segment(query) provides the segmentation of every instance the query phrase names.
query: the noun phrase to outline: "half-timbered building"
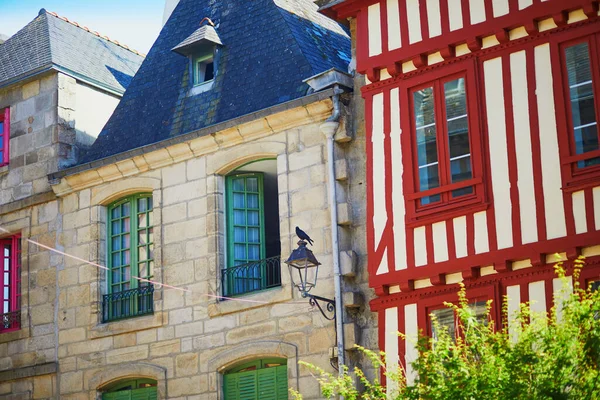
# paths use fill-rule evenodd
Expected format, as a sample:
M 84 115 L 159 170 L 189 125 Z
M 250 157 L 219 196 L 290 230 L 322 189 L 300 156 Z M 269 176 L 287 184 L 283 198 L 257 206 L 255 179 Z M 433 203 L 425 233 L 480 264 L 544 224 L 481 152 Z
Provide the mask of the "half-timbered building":
M 409 363 L 417 356 L 412 341 L 399 339 L 395 332 L 433 334 L 428 316 L 431 312 L 452 329 L 456 322 L 452 310 L 444 307 L 443 301 L 457 301 L 458 282 L 465 282 L 468 297 L 480 313 L 486 300 L 493 299 L 492 318 L 501 323 L 503 297 L 507 295 L 509 317 L 521 302 L 529 301 L 532 311 L 547 311 L 553 306 L 553 294 L 561 285 L 552 268 L 557 260 L 563 260 L 568 268 L 580 254 L 587 258 L 581 279 L 586 285 L 600 279 L 600 157 L 598 122 L 600 115 L 600 26 L 597 0 L 349 0 L 329 2 L 322 11 L 338 18 L 355 18 L 356 70 L 366 76 L 366 84 L 362 89 L 366 115 L 368 196 L 367 212 L 370 285 L 378 296 L 370 305 L 379 314 L 379 343 L 391 362 L 402 362 L 410 379 L 414 376 Z

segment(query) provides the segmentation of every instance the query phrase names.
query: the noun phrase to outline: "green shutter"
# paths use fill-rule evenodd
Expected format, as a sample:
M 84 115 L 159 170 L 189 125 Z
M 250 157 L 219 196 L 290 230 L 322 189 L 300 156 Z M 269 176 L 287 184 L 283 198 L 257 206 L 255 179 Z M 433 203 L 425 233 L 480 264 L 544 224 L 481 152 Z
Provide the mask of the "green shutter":
M 276 370 L 276 376 L 277 382 L 276 386 L 277 394 L 277 400 L 284 400 L 288 399 L 289 386 L 288 385 L 288 371 L 286 365 L 273 368 Z
M 239 400 L 238 385 L 238 378 L 237 374 L 228 374 L 224 376 L 224 400 Z
M 103 394 L 102 399 L 105 400 L 131 400 L 131 391 L 119 391 L 121 392 L 105 393 Z
M 224 375 L 224 400 L 288 400 L 288 392 L 287 365 L 282 366 L 267 368 L 251 371 L 228 374 Z
M 155 387 L 146 387 L 148 388 L 144 388 L 133 390 L 131 390 L 131 400 L 157 400 L 157 388 Z

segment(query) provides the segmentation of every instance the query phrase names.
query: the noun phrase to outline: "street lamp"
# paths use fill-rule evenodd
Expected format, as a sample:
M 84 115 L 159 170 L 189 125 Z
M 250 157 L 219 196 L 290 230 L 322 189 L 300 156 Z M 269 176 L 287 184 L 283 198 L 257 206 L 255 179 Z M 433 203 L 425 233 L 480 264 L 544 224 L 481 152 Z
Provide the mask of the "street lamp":
M 307 242 L 301 239 L 298 243 L 298 248 L 294 250 L 285 262 L 288 266 L 293 286 L 298 289 L 302 297 L 309 299 L 309 304 L 318 308 L 323 316 L 329 320 L 335 320 L 336 316 L 335 305 L 335 300 L 330 299 L 308 293 L 316 286 L 319 266 L 321 264 L 316 258 L 311 250 L 307 248 Z M 320 302 L 326 303 L 325 311 L 319 303 Z

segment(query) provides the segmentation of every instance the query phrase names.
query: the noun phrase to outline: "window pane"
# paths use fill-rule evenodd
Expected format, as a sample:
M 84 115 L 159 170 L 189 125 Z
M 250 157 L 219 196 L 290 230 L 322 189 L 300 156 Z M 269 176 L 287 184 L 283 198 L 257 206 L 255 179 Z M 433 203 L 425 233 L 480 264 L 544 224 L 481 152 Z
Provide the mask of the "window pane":
M 120 234 L 121 232 L 121 224 L 119 220 L 112 222 L 112 234 L 115 235 Z
M 259 212 L 257 211 L 249 211 L 247 212 L 248 216 L 248 225 L 251 226 L 259 226 Z
M 244 179 L 242 178 L 236 178 L 234 179 L 233 180 L 233 190 L 236 191 L 244 191 Z
M 147 211 L 148 207 L 147 206 L 147 198 L 142 198 L 138 199 L 138 212 L 143 212 Z
M 597 126 L 590 59 L 588 43 L 579 43 L 565 49 L 565 54 L 569 88 L 576 154 L 582 154 L 599 149 Z M 584 167 L 600 163 L 600 158 L 586 160 L 578 162 L 578 167 Z
M 130 216 L 130 203 L 128 202 L 126 203 L 125 203 L 121 206 L 122 208 L 121 212 L 123 217 L 128 216 Z
M 112 250 L 115 251 L 120 250 L 121 248 L 121 238 L 119 237 L 113 237 L 112 242 Z
M 234 213 L 234 224 L 237 225 L 245 225 L 246 221 L 245 220 L 245 212 L 240 210 L 235 210 Z
M 234 241 L 237 242 L 246 242 L 246 235 L 245 228 L 235 227 L 234 230 Z
M 243 193 L 234 193 L 233 196 L 233 207 L 236 208 L 244 208 L 245 204 L 244 195 Z
M 120 266 L 121 264 L 121 259 L 120 252 L 116 252 L 118 253 L 113 253 L 112 258 L 112 266 L 115 267 Z
M 121 282 L 121 277 L 120 270 L 118 269 L 113 269 L 112 272 L 112 281 L 113 283 L 117 283 Z
M 121 240 L 122 248 L 124 249 L 128 249 L 130 246 L 130 235 L 128 234 L 126 234 L 122 236 Z
M 247 202 L 248 202 L 247 206 L 248 208 L 257 209 L 259 208 L 259 198 L 258 194 L 248 194 L 247 197 Z
M 444 89 L 446 117 L 450 162 L 451 183 L 461 182 L 472 178 L 468 123 L 465 83 L 464 77 L 444 83 Z M 453 197 L 464 194 L 462 190 L 453 192 Z M 469 188 L 466 192 L 470 193 L 473 191 Z
M 413 94 L 416 130 L 417 153 L 419 172 L 419 182 L 421 191 L 439 187 L 438 157 L 437 150 L 437 141 L 436 132 L 433 87 L 429 87 L 418 91 Z M 432 197 L 423 199 L 421 203 L 426 204 L 433 201 L 437 201 L 440 199 Z
M 259 228 L 249 228 L 248 231 L 248 242 L 253 243 L 259 243 L 260 241 L 260 232 Z
M 147 214 L 143 213 L 145 214 L 140 214 L 138 217 L 138 226 L 139 228 L 143 228 L 147 227 L 147 221 L 148 219 Z
M 114 207 L 111 213 L 111 218 L 114 219 L 119 218 L 121 215 L 120 211 L 121 211 L 120 207 Z
M 126 218 L 122 220 L 121 219 L 122 226 L 121 224 L 122 232 L 129 232 L 130 230 L 130 218 Z
M 258 178 L 248 178 L 246 181 L 247 187 L 247 191 L 250 192 L 258 192 Z
M 451 338 L 455 338 L 455 321 L 454 310 L 450 308 L 444 308 L 440 309 L 434 310 L 430 313 L 435 316 L 438 322 L 441 329 L 446 328 L 448 329 L 448 333 Z M 437 340 L 439 333 L 432 324 L 431 326 L 432 332 L 432 337 Z
M 138 234 L 138 245 L 145 245 L 148 243 L 147 238 L 147 231 L 145 230 L 140 230 Z
M 259 260 L 260 258 L 260 245 L 249 245 L 248 248 L 248 260 Z
M 235 244 L 234 249 L 234 258 L 236 259 L 245 260 L 246 258 L 246 246 L 242 244 Z

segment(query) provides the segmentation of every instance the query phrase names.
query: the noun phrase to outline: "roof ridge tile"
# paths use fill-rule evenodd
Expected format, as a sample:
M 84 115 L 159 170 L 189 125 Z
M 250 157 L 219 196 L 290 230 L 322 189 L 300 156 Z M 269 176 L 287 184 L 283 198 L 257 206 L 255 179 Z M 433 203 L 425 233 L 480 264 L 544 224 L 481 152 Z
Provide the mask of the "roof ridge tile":
M 64 21 L 72 25 L 92 34 L 98 37 L 106 40 L 133 53 L 142 57 L 146 57 L 146 54 L 140 52 L 126 45 L 121 43 L 116 40 L 112 39 L 105 35 L 103 35 L 96 31 L 93 31 L 89 28 L 69 19 L 66 17 L 60 15 L 55 12 L 49 11 L 43 9 L 39 12 L 45 11 L 46 13 Z

